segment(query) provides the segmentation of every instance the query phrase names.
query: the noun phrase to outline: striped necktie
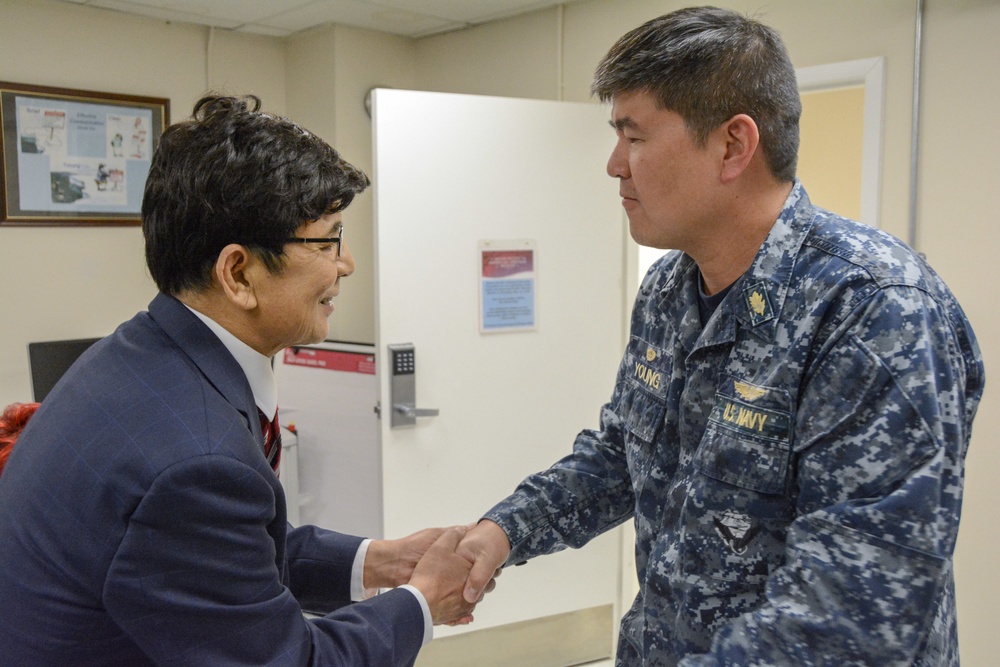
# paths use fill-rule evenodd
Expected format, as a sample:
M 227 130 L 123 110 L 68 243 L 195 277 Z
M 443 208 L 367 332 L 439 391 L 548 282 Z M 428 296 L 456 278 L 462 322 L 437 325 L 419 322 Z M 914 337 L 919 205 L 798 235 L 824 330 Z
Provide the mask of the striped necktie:
M 258 413 L 260 420 L 263 437 L 263 447 L 265 456 L 277 476 L 278 473 L 281 454 L 281 435 L 277 409 L 273 421 L 269 420 L 263 412 L 258 408 Z

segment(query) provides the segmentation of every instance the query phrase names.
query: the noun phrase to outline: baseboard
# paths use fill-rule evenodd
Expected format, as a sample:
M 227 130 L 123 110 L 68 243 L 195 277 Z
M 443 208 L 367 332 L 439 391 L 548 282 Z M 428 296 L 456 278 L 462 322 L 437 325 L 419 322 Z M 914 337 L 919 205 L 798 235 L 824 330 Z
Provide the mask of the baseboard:
M 613 606 L 609 604 L 521 622 L 437 638 L 423 649 L 415 663 L 417 667 L 567 667 L 609 658 L 612 654 L 614 625 Z

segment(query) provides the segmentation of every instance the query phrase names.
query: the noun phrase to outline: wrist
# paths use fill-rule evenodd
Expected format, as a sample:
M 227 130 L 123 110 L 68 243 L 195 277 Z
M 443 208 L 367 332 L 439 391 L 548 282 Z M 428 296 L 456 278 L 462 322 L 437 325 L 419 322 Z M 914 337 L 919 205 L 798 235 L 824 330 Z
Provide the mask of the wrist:
M 369 546 L 364 563 L 363 578 L 363 585 L 365 589 L 386 588 L 394 588 L 407 582 L 398 576 L 398 556 L 394 540 L 373 540 Z
M 491 545 L 493 553 L 497 556 L 502 558 L 501 564 L 507 560 L 512 549 L 509 538 L 505 530 L 498 524 L 492 520 L 487 518 L 482 518 L 473 530 L 483 535 L 487 544 Z

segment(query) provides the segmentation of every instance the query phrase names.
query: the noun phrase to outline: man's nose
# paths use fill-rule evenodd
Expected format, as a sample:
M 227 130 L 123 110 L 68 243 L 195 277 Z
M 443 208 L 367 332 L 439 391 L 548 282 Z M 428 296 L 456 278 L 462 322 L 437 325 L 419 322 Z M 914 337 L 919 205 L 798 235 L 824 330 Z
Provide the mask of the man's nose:
M 338 264 L 338 269 L 340 276 L 349 276 L 355 271 L 355 263 L 349 247 L 345 239 L 339 249 Z
M 619 139 L 609 158 L 606 168 L 608 175 L 614 178 L 626 179 L 630 176 L 627 157 L 627 148 L 623 139 Z

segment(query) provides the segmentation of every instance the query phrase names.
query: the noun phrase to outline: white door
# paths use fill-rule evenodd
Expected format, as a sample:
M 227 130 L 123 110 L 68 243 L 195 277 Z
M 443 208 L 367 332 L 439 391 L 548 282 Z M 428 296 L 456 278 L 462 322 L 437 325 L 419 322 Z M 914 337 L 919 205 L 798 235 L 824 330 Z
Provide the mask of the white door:
M 615 138 L 608 126 L 609 110 L 598 105 L 379 89 L 373 93 L 377 372 L 380 384 L 384 535 L 395 538 L 427 526 L 470 523 L 513 490 L 520 480 L 569 453 L 577 431 L 598 426 L 599 407 L 609 399 L 623 341 L 624 230 L 616 183 L 604 171 Z M 504 573 L 496 590 L 478 607 L 475 624 L 463 629 L 438 628 L 438 637 L 513 624 L 530 619 L 557 618 L 587 609 L 608 609 L 608 651 L 621 562 L 617 530 L 580 549 L 540 558 Z M 519 242 L 535 249 L 533 329 L 480 333 L 480 243 Z M 413 343 L 415 353 L 416 408 L 440 410 L 437 417 L 418 417 L 414 426 L 390 428 L 390 344 Z M 566 636 L 553 641 L 580 642 L 581 637 Z

